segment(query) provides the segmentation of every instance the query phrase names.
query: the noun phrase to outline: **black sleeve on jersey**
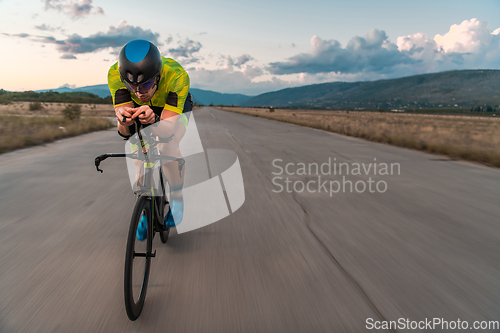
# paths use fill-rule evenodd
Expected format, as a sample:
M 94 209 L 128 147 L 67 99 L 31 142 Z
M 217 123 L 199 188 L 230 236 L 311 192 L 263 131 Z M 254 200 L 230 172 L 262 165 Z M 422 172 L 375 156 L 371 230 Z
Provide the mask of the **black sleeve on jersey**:
M 169 92 L 166 100 L 166 104 L 171 105 L 169 106 L 177 107 L 178 105 L 178 97 L 177 93 L 173 92 Z
M 130 95 L 130 92 L 126 89 L 118 89 L 115 93 L 115 105 L 118 105 L 132 101 L 132 99 Z

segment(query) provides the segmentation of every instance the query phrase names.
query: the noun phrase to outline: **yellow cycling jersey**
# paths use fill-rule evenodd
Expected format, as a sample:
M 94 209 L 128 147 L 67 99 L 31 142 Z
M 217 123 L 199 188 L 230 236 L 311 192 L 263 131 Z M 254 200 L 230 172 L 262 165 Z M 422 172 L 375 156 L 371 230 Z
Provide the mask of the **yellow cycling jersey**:
M 135 106 L 145 105 L 149 105 L 157 115 L 161 115 L 163 109 L 169 110 L 177 113 L 182 114 L 187 97 L 189 93 L 189 89 L 190 81 L 187 72 L 183 69 L 179 63 L 174 60 L 169 58 L 161 57 L 163 66 L 160 80 L 156 91 L 152 98 L 149 102 L 141 102 L 134 93 L 127 89 L 121 80 L 118 68 L 118 63 L 113 64 L 110 68 L 108 74 L 108 86 L 110 90 L 114 107 L 133 101 Z

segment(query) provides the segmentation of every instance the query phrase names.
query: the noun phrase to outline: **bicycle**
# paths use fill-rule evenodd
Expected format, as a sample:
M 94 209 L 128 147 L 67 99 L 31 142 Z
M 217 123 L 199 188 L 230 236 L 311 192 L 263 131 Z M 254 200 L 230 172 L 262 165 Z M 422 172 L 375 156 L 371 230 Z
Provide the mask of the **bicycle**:
M 161 243 L 167 243 L 171 228 L 164 224 L 165 212 L 168 212 L 169 204 L 165 191 L 164 178 L 160 162 L 159 171 L 159 178 L 160 190 L 153 187 L 153 171 L 157 162 L 164 160 L 177 161 L 179 166 L 179 174 L 182 178 L 182 170 L 185 163 L 185 159 L 159 154 L 158 143 L 168 143 L 174 138 L 174 134 L 167 138 L 163 139 L 153 135 L 143 138 L 140 129 L 140 123 L 136 120 L 136 130 L 142 151 L 141 155 L 138 148 L 135 153 L 113 154 L 103 154 L 95 157 L 95 164 L 97 171 L 104 172 L 99 167 L 101 162 L 110 157 L 127 157 L 143 161 L 141 169 L 141 174 L 136 183 L 137 189 L 134 193 L 137 197 L 130 224 L 126 250 L 124 276 L 124 297 L 127 316 L 131 321 L 135 321 L 140 315 L 144 304 L 148 284 L 152 258 L 156 256 L 156 249 L 153 253 L 153 240 L 156 233 L 160 234 Z M 137 229 L 143 216 L 146 216 L 147 224 L 147 233 L 146 240 L 141 241 L 137 239 Z

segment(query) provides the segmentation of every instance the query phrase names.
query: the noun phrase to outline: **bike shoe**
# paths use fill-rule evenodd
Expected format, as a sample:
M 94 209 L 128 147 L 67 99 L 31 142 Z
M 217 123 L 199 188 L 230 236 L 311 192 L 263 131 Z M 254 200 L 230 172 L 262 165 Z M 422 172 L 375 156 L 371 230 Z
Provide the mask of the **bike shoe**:
M 171 201 L 171 205 L 167 214 L 165 218 L 165 222 L 166 226 L 171 227 L 175 227 L 175 226 L 180 224 L 183 218 L 183 213 L 184 203 L 182 197 L 181 200 L 175 200 L 175 199 Z
M 143 214 L 140 221 L 137 229 L 136 236 L 139 241 L 143 241 L 146 239 L 147 235 L 147 219 L 146 215 Z

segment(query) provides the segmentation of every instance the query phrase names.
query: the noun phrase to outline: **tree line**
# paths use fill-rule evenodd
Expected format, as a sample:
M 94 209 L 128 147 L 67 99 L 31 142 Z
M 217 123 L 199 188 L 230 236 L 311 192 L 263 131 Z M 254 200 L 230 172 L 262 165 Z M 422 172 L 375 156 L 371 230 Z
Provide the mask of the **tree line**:
M 79 103 L 106 104 L 112 104 L 111 96 L 104 98 L 102 98 L 94 94 L 86 92 L 62 92 L 62 93 L 51 91 L 38 93 L 33 91 L 15 92 L 11 92 L 0 89 L 0 104 L 8 104 L 14 101 L 35 102 Z
M 477 106 L 473 106 L 470 111 L 473 112 L 496 112 L 496 108 L 491 107 L 493 106 L 487 105 L 475 105 Z

